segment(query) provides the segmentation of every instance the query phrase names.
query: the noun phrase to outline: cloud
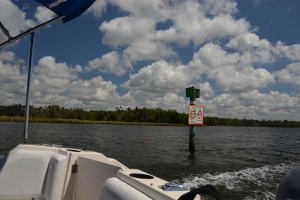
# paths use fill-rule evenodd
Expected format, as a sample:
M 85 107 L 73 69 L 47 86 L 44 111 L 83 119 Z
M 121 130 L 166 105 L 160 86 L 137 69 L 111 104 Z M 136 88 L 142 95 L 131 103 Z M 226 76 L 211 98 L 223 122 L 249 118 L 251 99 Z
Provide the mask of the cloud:
M 237 12 L 238 12 L 237 7 L 237 2 L 230 0 L 211 0 L 209 1 L 204 1 L 203 4 L 204 10 L 206 10 L 206 12 L 212 15 L 216 15 L 225 14 L 225 15 L 229 14 L 233 14 Z
M 278 79 L 280 83 L 289 84 L 296 85 L 294 86 L 300 87 L 300 62 L 296 62 L 298 63 L 294 63 L 290 64 L 285 68 L 279 71 L 274 73 Z
M 184 7 L 177 8 L 179 9 L 186 9 L 186 12 L 180 12 L 177 10 L 178 14 L 174 15 L 173 19 L 174 27 L 176 35 L 173 37 L 175 42 L 179 44 L 186 45 L 190 42 L 197 46 L 205 42 L 213 40 L 218 39 L 230 37 L 246 32 L 249 28 L 249 24 L 243 19 L 237 20 L 233 19 L 231 15 L 222 15 L 216 16 L 211 19 L 205 17 L 201 15 L 200 10 L 197 10 L 197 5 L 184 5 Z
M 200 88 L 200 97 L 209 98 L 215 97 L 214 96 L 214 91 L 209 82 L 203 82 L 205 83 L 200 83 L 195 86 L 196 88 Z
M 105 10 L 105 9 L 107 5 L 107 1 L 105 0 L 96 0 L 90 8 L 88 8 L 87 13 L 91 13 L 96 17 L 100 17 Z
M 55 58 L 50 56 L 45 56 L 47 57 L 44 57 L 38 61 L 38 66 L 34 68 L 34 73 L 38 74 L 42 74 L 52 78 L 70 79 L 71 80 L 77 78 L 76 72 L 81 71 L 79 68 L 81 67 L 77 65 L 77 67 L 75 68 L 69 68 L 69 67 L 66 63 L 60 62 L 62 63 L 57 63 Z
M 251 50 L 254 48 L 265 49 L 269 49 L 271 48 L 271 44 L 266 39 L 262 39 L 262 41 L 256 34 L 252 33 L 247 33 L 239 35 L 231 40 L 230 41 L 226 46 L 228 46 L 228 47 L 242 52 Z
M 82 108 L 89 110 L 93 109 L 102 110 L 106 110 L 109 108 L 114 108 L 114 104 L 118 104 L 119 100 L 119 96 L 116 90 L 117 86 L 110 81 L 106 81 L 100 76 L 95 77 L 89 80 L 76 79 L 76 80 L 59 79 L 55 80 L 56 87 L 47 80 L 44 75 L 39 75 L 35 78 L 32 90 L 32 100 L 33 104 L 38 105 L 58 105 L 69 108 L 71 107 Z
M 124 16 L 126 17 L 122 17 L 116 18 L 108 22 L 107 21 L 103 23 L 100 27 L 100 30 L 105 33 L 104 34 L 103 42 L 106 44 L 113 46 L 118 46 L 129 45 L 135 42 L 135 41 L 139 41 L 147 37 L 154 29 L 155 25 L 155 21 L 151 19 L 145 18 L 140 18 L 132 16 Z
M 130 90 L 129 92 L 124 95 L 120 98 L 120 102 L 122 107 L 130 107 L 134 108 L 136 107 L 143 108 L 141 107 L 152 108 L 159 108 L 168 110 L 171 109 L 176 110 L 179 112 L 184 112 L 187 110 L 185 98 L 175 93 L 167 93 L 154 97 L 148 97 L 142 95 L 146 94 L 142 91 Z
M 205 112 L 207 116 L 271 119 L 299 119 L 299 92 L 290 93 L 278 92 L 276 88 L 282 84 L 290 84 L 299 89 L 300 48 L 299 44 L 288 45 L 280 41 L 273 44 L 266 39 L 261 38 L 245 18 L 237 18 L 236 13 L 239 13 L 236 1 L 224 0 L 146 0 L 142 1 L 136 0 L 98 0 L 87 12 L 97 17 L 105 16 L 99 27 L 100 32 L 98 36 L 111 50 L 100 56 L 81 63 L 87 63 L 84 71 L 80 65 L 66 63 L 62 60 L 57 60 L 55 54 L 41 58 L 38 63 L 33 69 L 32 80 L 32 96 L 31 100 L 34 105 L 44 105 L 55 104 L 66 107 L 75 107 L 87 109 L 113 109 L 117 106 L 132 107 L 144 107 L 168 109 L 175 109 L 181 112 L 187 112 L 187 99 L 183 94 L 186 87 L 194 85 L 201 90 L 201 98 L 196 101 L 205 106 Z M 8 104 L 15 103 L 20 103 L 24 104 L 26 81 L 27 76 L 23 60 L 17 57 L 13 51 L 1 51 L 0 56 L 0 87 L 1 91 L 0 102 Z M 43 7 L 32 8 L 36 11 L 34 19 L 28 19 L 24 8 L 23 12 L 9 0 L 0 0 L 0 15 L 1 21 L 10 32 L 15 35 L 54 16 Z M 122 76 L 123 84 L 117 86 L 115 77 L 110 81 L 103 78 L 107 76 L 99 76 L 99 72 Z M 111 15 L 103 15 L 106 9 L 112 9 L 118 12 Z M 0 33 L 0 40 L 7 40 L 6 36 Z M 93 71 L 93 73 L 83 74 L 87 71 Z M 286 67 L 282 68 L 282 62 Z
M 208 72 L 212 70 L 220 69 L 224 66 L 231 66 L 235 65 L 239 62 L 240 58 L 240 54 L 238 53 L 229 53 L 222 49 L 220 45 L 212 43 L 208 43 L 204 45 L 204 46 L 200 48 L 198 52 L 194 53 L 193 59 L 189 64 L 192 69 L 195 69 L 201 71 L 198 73 Z
M 189 81 L 188 77 L 184 71 L 185 67 L 181 65 L 174 66 L 163 60 L 159 60 L 159 61 L 140 69 L 140 71 L 135 74 L 130 75 L 130 79 L 121 85 L 124 89 L 125 88 L 133 90 L 137 90 L 141 92 L 151 93 L 164 94 L 169 93 L 170 91 L 174 92 L 178 92 L 182 91 Z
M 246 30 L 249 25 L 243 20 L 235 20 L 229 16 L 237 11 L 236 2 L 230 1 L 204 1 L 200 3 L 194 0 L 182 1 L 170 1 L 154 0 L 140 1 L 134 0 L 126 1 L 114 0 L 112 3 L 133 16 L 139 18 L 143 18 L 152 19 L 157 24 L 161 22 L 171 21 L 172 25 L 169 30 L 165 30 L 173 35 L 167 34 L 173 38 L 173 39 L 164 38 L 169 41 L 185 44 L 189 41 L 194 41 L 196 45 L 200 43 L 198 38 L 203 36 L 208 37 L 208 35 L 212 35 L 214 37 L 225 36 L 229 34 L 236 34 L 235 31 L 242 32 Z M 206 15 L 213 16 L 212 19 L 206 18 Z M 218 31 L 219 27 L 223 31 Z M 205 38 L 201 40 L 205 42 Z
M 221 117 L 236 118 L 257 119 L 261 120 L 265 119 L 270 120 L 281 120 L 285 119 L 294 120 L 300 120 L 297 109 L 298 111 L 300 108 L 297 102 L 299 102 L 299 96 L 291 96 L 285 93 L 280 93 L 277 91 L 271 91 L 267 93 L 262 93 L 258 90 L 246 91 L 248 92 L 230 94 L 228 93 L 224 93 L 216 96 L 210 100 L 204 100 L 200 101 L 205 105 L 205 110 L 206 116 L 216 116 Z
M 131 70 L 132 68 L 131 64 L 125 56 L 121 58 L 118 52 L 115 51 L 105 54 L 99 58 L 97 58 L 88 62 L 88 66 L 86 68 L 87 71 L 94 69 L 98 70 L 101 72 L 114 74 L 118 76 L 120 76 L 126 74 L 128 70 Z
M 299 110 L 299 106 L 297 102 L 299 101 L 299 97 L 294 97 L 289 95 L 285 93 L 280 93 L 277 91 L 271 91 L 268 93 L 261 93 L 257 90 L 253 90 L 246 93 L 242 93 L 240 96 L 240 100 L 244 106 L 248 105 L 248 110 L 253 108 L 254 110 L 253 118 L 260 116 L 260 118 L 269 119 L 269 118 L 276 119 L 298 119 L 299 121 L 299 116 L 297 116 L 297 110 Z
M 142 102 L 143 107 L 158 108 L 169 110 L 175 110 L 179 112 L 183 112 L 186 111 L 186 107 L 185 106 L 186 102 L 185 98 L 182 97 L 175 93 L 168 93 L 162 96 L 150 99 L 144 99 L 146 100 Z
M 53 18 L 56 14 L 49 9 L 43 6 L 38 6 L 40 7 L 37 7 L 35 14 L 35 18 L 36 18 L 39 24 L 43 23 Z
M 283 58 L 284 59 L 288 59 L 292 61 L 300 61 L 300 45 L 298 44 L 290 45 L 290 46 L 280 41 L 276 42 L 273 46 L 268 40 L 264 39 L 260 39 L 256 34 L 252 33 L 245 33 L 247 34 L 242 34 L 230 40 L 226 47 L 239 51 L 242 55 L 241 59 L 243 63 L 249 63 L 247 64 L 256 63 L 273 63 L 278 60 Z
M 33 68 L 33 72 L 35 76 L 32 78 L 33 82 L 32 87 L 32 91 L 35 91 L 37 95 L 40 95 L 40 93 L 48 94 L 52 94 L 53 95 L 58 93 L 62 93 L 63 94 L 66 90 L 66 86 L 71 83 L 71 81 L 76 79 L 78 77 L 77 74 L 80 70 L 81 66 L 76 66 L 75 68 L 71 68 L 65 63 L 57 63 L 55 58 L 54 58 L 50 56 L 47 56 L 42 58 L 38 61 L 38 65 Z
M 5 64 L 4 62 L 0 61 L 0 83 L 5 83 L 7 81 L 15 81 L 19 79 L 20 75 L 20 65 L 16 64 L 12 64 L 8 63 Z
M 120 98 L 120 106 L 125 106 L 129 107 L 140 106 L 135 99 L 131 93 L 131 91 L 128 92 L 122 96 Z
M 214 79 L 219 87 L 220 88 L 224 91 L 238 92 L 246 90 L 259 89 L 265 88 L 266 87 L 275 80 L 272 74 L 265 69 L 261 68 L 262 69 L 255 69 L 251 67 L 237 68 L 233 66 L 227 66 L 209 76 Z
M 72 81 L 67 87 L 66 92 L 70 97 L 86 103 L 91 102 L 99 102 L 97 103 L 104 102 L 108 102 L 113 100 L 114 99 L 118 98 L 118 95 L 116 91 L 117 86 L 115 85 L 110 81 L 104 81 L 102 77 L 100 76 L 96 76 L 98 77 L 95 77 L 90 80 L 80 80 Z
M 26 19 L 26 13 L 22 11 L 14 4 L 9 0 L 1 0 L 0 3 L 0 16 L 1 22 L 9 32 L 12 37 L 16 36 L 17 35 L 22 31 L 23 31 L 27 30 L 35 25 L 34 21 L 30 19 Z M 0 41 L 1 43 L 7 40 L 7 37 L 0 30 Z
M 277 58 L 276 57 L 273 53 L 273 47 L 271 43 L 268 40 L 264 39 L 260 39 L 256 34 L 252 33 L 247 33 L 238 36 L 229 41 L 229 43 L 225 46 L 238 51 L 241 53 L 241 63 L 243 63 L 247 65 L 256 64 L 262 64 L 271 63 L 275 62 Z
M 129 0 L 125 1 L 119 0 L 111 0 L 110 3 L 117 6 L 123 11 L 130 13 L 135 16 L 141 17 L 152 18 L 153 16 L 157 17 L 163 14 L 158 11 L 170 2 L 169 0 L 165 1 L 161 0 L 146 0 L 142 1 L 134 0 Z
M 209 43 L 200 48 L 198 52 L 194 54 L 193 61 L 189 63 L 189 69 L 196 73 L 200 74 L 204 74 L 210 79 L 215 81 L 220 89 L 225 92 L 237 92 L 249 90 L 265 88 L 270 84 L 274 82 L 274 76 L 264 68 L 260 68 L 256 69 L 249 65 L 245 65 L 241 61 L 241 55 L 238 53 L 229 53 L 222 49 L 222 47 L 216 44 Z
M 23 103 L 22 99 L 20 99 L 25 93 L 25 87 L 24 81 L 25 83 L 26 78 L 27 77 L 22 74 L 21 75 L 21 70 L 22 66 L 18 63 L 14 63 L 12 59 L 12 61 L 9 59 L 15 56 L 10 53 L 5 52 L 1 52 L 0 55 L 0 89 L 1 93 L 0 98 L 1 105 L 9 105 L 13 103 Z M 1 58 L 2 57 L 3 58 L 4 56 L 3 62 Z M 5 56 L 5 55 L 9 55 L 10 56 Z
M 24 64 L 24 60 L 21 59 L 15 56 L 15 53 L 11 51 L 0 51 L 0 61 L 8 62 L 12 62 L 18 64 Z
M 31 84 L 31 101 L 34 106 L 54 105 L 58 105 L 66 107 L 76 107 L 88 109 L 107 109 L 109 105 L 113 106 L 114 103 L 118 103 L 120 98 L 117 92 L 116 93 L 117 86 L 110 81 L 106 81 L 100 76 L 95 77 L 88 80 L 83 80 L 78 77 L 78 74 L 82 72 L 81 66 L 77 65 L 73 68 L 62 62 L 57 62 L 56 59 L 50 56 L 47 56 L 40 59 L 37 65 L 33 69 Z M 25 104 L 25 96 L 27 76 L 27 72 L 21 69 L 23 67 L 19 64 L 15 64 L 13 60 L 7 63 L 0 60 L 0 88 L 2 92 L 0 99 L 2 105 L 16 103 Z M 13 57 L 13 53 L 1 53 L 0 56 L 10 60 L 9 58 Z M 10 56 L 2 56 L 6 54 Z
M 139 41 L 135 43 L 134 43 L 124 50 L 124 54 L 128 56 L 132 62 L 147 60 L 157 60 L 174 56 L 176 54 L 172 49 L 161 43 L 147 40 L 145 41 Z
M 292 45 L 289 46 L 284 43 L 280 41 L 279 41 L 275 44 L 274 53 L 280 57 L 285 57 L 293 61 L 300 61 L 300 44 L 296 44 Z
M 185 46 L 191 43 L 197 46 L 211 40 L 232 37 L 245 33 L 249 30 L 250 26 L 248 22 L 243 19 L 236 20 L 230 15 L 237 11 L 235 2 L 229 1 L 204 1 L 203 6 L 197 1 L 192 0 L 184 1 L 163 1 L 159 0 L 151 1 L 142 1 L 132 0 L 124 2 L 117 0 L 109 2 L 118 7 L 123 11 L 128 12 L 127 16 L 118 17 L 101 24 L 99 28 L 104 34 L 103 40 L 104 44 L 114 47 L 124 48 L 123 53 L 129 56 L 132 62 L 139 61 L 171 58 L 178 55 L 173 46 Z M 162 25 L 161 29 L 156 28 Z

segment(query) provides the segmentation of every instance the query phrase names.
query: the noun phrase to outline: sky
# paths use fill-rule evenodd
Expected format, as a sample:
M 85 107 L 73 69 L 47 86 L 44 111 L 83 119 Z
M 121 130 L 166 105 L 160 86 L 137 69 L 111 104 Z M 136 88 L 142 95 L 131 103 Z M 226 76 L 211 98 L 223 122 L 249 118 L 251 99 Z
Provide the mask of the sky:
M 188 112 L 189 98 L 186 98 L 185 89 L 192 86 L 200 89 L 200 98 L 196 99 L 196 103 L 204 106 L 204 116 L 266 120 L 287 120 L 300 121 L 300 1 L 295 0 L 128 0 L 98 0 L 81 16 L 67 23 L 60 21 L 35 32 L 34 56 L 31 83 L 30 105 L 39 106 L 57 105 L 67 108 L 81 108 L 85 110 L 113 110 L 120 106 L 125 109 L 138 107 L 172 109 L 182 112 Z M 30 42 L 30 35 L 0 50 L 0 105 L 25 104 L 25 98 Z M 0 0 L 0 20 L 12 37 L 54 17 L 55 14 L 32 0 Z M 0 31 L 0 43 L 6 41 L 7 37 Z

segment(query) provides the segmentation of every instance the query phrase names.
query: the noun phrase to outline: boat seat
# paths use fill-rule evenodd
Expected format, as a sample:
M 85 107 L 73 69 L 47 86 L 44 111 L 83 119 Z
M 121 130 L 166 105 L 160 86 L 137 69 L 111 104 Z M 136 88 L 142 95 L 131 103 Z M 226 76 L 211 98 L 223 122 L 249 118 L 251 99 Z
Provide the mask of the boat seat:
M 35 198 L 40 197 L 42 193 L 43 185 L 50 159 L 52 155 L 50 152 L 32 151 L 19 149 L 14 151 L 9 154 L 0 174 L 0 198 L 30 197 Z
M 150 200 L 152 199 L 142 193 L 138 190 L 124 182 L 117 178 L 113 177 L 114 178 L 110 178 L 105 181 L 103 189 L 101 195 L 100 200 L 114 199 L 123 200 L 132 200 L 137 199 L 146 200 Z
M 67 165 L 67 160 L 68 162 L 67 156 L 66 156 L 59 154 L 54 153 L 51 158 L 50 161 L 47 175 L 44 193 L 44 198 L 48 200 L 57 200 L 62 198 L 62 194 L 65 176 Z
M 0 199 L 47 199 L 52 200 L 60 199 L 61 197 L 64 175 L 66 170 L 67 160 L 66 156 L 60 155 L 56 153 L 49 151 L 39 151 L 19 149 L 16 149 L 8 155 L 0 173 Z M 57 194 L 60 195 L 57 199 Z

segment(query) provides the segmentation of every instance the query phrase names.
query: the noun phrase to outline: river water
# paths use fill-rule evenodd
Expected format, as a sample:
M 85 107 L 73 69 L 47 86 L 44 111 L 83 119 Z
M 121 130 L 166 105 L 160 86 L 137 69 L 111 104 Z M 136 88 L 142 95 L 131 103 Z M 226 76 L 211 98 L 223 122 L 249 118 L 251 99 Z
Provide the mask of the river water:
M 148 126 L 122 125 L 95 125 L 31 123 L 29 127 L 29 143 L 36 143 L 59 144 L 68 147 L 91 150 L 100 152 L 119 161 L 130 168 L 137 168 L 169 181 L 175 181 L 191 188 L 210 183 L 215 186 L 223 198 L 236 200 L 243 199 L 247 200 L 254 199 L 274 199 L 277 188 L 283 175 L 292 168 L 300 164 L 300 128 L 273 128 L 251 127 L 196 127 L 196 152 L 193 156 L 188 150 L 189 127 Z M 18 144 L 22 143 L 23 123 L 12 123 L 0 122 L 0 154 L 6 153 Z

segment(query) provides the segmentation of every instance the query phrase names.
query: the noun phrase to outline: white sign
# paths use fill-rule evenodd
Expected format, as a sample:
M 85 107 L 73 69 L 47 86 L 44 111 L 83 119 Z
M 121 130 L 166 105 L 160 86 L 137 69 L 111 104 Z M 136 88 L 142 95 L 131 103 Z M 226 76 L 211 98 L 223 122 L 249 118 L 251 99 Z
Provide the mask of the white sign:
M 204 106 L 200 105 L 189 105 L 189 114 L 188 125 L 203 125 L 204 108 Z

